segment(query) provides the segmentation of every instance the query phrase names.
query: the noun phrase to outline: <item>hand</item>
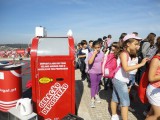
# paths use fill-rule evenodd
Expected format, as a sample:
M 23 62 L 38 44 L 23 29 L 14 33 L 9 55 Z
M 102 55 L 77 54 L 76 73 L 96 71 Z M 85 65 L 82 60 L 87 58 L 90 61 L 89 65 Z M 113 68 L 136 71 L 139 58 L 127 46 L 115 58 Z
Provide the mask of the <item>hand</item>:
M 146 57 L 147 58 L 144 58 L 141 62 L 141 63 L 143 66 L 147 63 L 146 62 L 150 60 L 150 59 Z
M 95 49 L 93 53 L 95 55 L 97 55 L 99 51 Z

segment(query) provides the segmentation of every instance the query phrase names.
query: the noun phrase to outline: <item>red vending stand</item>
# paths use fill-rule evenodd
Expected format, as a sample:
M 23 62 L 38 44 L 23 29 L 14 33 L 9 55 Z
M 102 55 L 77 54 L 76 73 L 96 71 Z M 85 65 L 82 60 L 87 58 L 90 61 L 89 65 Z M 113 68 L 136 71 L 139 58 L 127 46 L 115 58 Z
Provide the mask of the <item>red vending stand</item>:
M 34 105 L 35 112 L 39 115 L 39 119 L 54 120 L 60 120 L 65 116 L 70 113 L 75 114 L 75 79 L 74 58 L 74 40 L 72 36 L 68 37 L 37 37 L 33 38 L 32 42 L 31 51 L 31 70 L 32 76 L 32 97 Z

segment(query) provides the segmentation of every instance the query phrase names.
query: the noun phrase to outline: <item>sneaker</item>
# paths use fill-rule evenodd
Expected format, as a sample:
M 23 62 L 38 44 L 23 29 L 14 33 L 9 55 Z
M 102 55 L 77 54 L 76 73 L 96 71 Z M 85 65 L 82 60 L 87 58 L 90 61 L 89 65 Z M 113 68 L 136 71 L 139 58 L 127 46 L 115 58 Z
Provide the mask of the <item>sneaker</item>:
M 112 115 L 111 120 L 119 120 L 119 116 L 116 114 L 114 115 Z
M 91 100 L 90 106 L 91 108 L 95 108 L 95 101 L 93 100 Z
M 130 112 L 135 112 L 135 109 L 134 109 L 129 106 L 128 108 Z
M 101 103 L 101 100 L 99 96 L 97 95 L 96 94 L 95 99 L 97 103 Z

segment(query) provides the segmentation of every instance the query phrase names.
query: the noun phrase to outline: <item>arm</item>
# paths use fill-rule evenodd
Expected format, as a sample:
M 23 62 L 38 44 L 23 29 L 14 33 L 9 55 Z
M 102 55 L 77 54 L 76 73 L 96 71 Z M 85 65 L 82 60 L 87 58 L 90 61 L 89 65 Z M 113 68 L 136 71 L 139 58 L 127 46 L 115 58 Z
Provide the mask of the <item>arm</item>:
M 78 58 L 82 58 L 86 57 L 86 55 L 78 55 Z
M 148 77 L 150 82 L 155 82 L 160 80 L 160 75 L 156 75 L 156 72 L 159 66 L 160 65 L 156 63 L 159 63 L 159 59 L 155 58 L 153 58 L 150 64 L 149 74 Z
M 93 63 L 96 56 L 98 52 L 99 51 L 95 50 L 94 51 L 91 57 L 89 58 L 88 63 L 89 65 Z
M 126 60 L 128 60 L 127 56 L 128 58 L 127 54 L 129 53 L 123 52 L 120 54 L 121 65 L 122 63 L 122 67 L 126 73 L 127 72 L 128 72 L 139 68 L 145 65 L 145 63 L 149 60 L 146 58 L 144 58 L 141 63 L 136 65 L 130 66 L 128 66 L 128 61 Z
M 86 54 L 82 52 L 82 49 L 79 51 L 78 58 L 85 58 L 86 56 Z

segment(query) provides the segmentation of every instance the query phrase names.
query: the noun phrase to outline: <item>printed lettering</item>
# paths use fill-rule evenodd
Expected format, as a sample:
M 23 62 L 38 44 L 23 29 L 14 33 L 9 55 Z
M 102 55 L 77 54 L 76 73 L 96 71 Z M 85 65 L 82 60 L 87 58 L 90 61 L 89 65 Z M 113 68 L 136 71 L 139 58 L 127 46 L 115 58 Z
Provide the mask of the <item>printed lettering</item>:
M 39 104 L 40 108 L 43 108 L 41 112 L 45 115 L 49 114 L 48 113 L 52 108 L 55 104 L 57 102 L 67 89 L 68 87 L 68 86 L 65 82 L 62 86 L 58 83 L 56 83 L 52 86 L 51 87 L 51 88 L 44 98 L 41 100 Z

